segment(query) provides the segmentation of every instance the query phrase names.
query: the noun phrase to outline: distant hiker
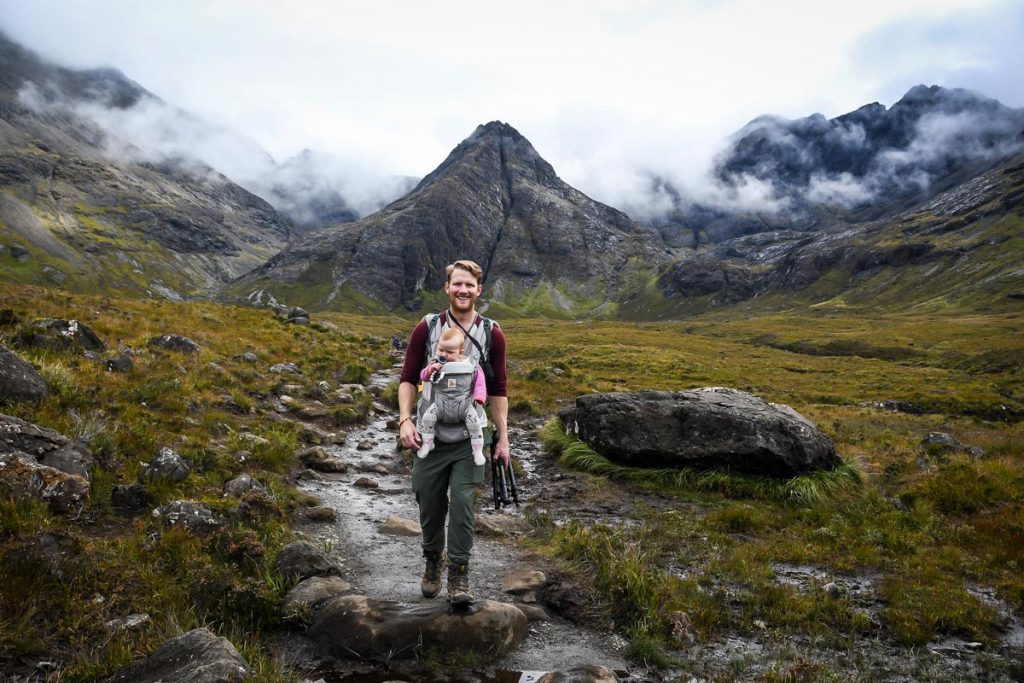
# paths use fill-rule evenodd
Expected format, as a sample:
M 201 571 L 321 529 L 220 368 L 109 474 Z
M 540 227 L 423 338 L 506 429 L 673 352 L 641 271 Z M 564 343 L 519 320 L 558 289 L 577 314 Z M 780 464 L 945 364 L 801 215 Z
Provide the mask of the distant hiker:
M 464 333 L 456 328 L 447 328 L 441 334 L 430 362 L 419 375 L 424 388 L 418 406 L 417 430 L 421 436 L 422 444 L 417 456 L 423 458 L 434 448 L 435 427 L 452 432 L 444 440 L 451 441 L 464 438 L 460 425 L 465 424 L 465 433 L 469 436 L 475 465 L 485 465 L 483 429 L 486 425 L 486 416 L 483 409 L 487 397 L 484 373 L 476 361 L 463 355 L 463 347 L 466 338 Z
M 393 336 L 391 340 L 391 342 L 392 350 L 396 351 L 400 349 L 400 342 L 398 337 L 397 336 Z
M 462 433 L 453 442 L 437 430 L 435 446 L 429 457 L 413 459 L 412 485 L 419 506 L 423 551 L 426 562 L 420 590 L 425 597 L 435 597 L 441 591 L 441 574 L 448 561 L 448 596 L 453 605 L 467 606 L 475 600 L 469 588 L 468 569 L 474 538 L 475 516 L 475 490 L 484 480 L 484 467 L 474 463 L 470 438 Z M 510 458 L 507 424 L 508 400 L 506 390 L 506 339 L 495 322 L 476 314 L 475 304 L 482 291 L 483 270 L 473 261 L 459 260 L 447 267 L 447 280 L 444 286 L 450 306 L 444 313 L 425 315 L 410 336 L 398 391 L 401 443 L 405 448 L 418 449 L 422 444 L 413 417 L 417 402 L 417 386 L 430 354 L 446 329 L 460 329 L 465 336 L 464 353 L 478 361 L 484 373 L 496 442 L 493 457 L 507 464 Z M 447 539 L 445 535 L 446 516 L 448 520 Z

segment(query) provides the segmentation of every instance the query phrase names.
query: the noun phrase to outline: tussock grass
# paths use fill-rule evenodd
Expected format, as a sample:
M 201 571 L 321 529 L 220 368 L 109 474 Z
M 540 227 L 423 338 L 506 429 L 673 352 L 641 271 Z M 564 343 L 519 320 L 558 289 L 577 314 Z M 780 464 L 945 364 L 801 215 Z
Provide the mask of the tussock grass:
M 789 502 L 802 505 L 812 504 L 847 492 L 861 485 L 861 477 L 854 465 L 846 462 L 834 469 L 780 480 L 767 477 L 752 476 L 722 471 L 701 471 L 688 468 L 642 468 L 620 465 L 599 454 L 574 436 L 566 433 L 560 421 L 556 418 L 549 421 L 542 427 L 541 436 L 545 448 L 567 466 L 601 476 L 632 483 L 682 491 L 716 491 L 732 497 L 749 497 Z

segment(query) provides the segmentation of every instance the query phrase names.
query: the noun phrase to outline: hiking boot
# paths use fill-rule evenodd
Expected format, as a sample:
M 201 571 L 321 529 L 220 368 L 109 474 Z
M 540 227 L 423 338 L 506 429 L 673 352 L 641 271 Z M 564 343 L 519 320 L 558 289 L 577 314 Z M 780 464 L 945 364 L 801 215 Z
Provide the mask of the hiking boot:
M 451 563 L 448 567 L 448 597 L 453 606 L 467 606 L 472 604 L 475 599 L 469 589 L 468 570 L 468 564 L 462 563 Z
M 439 553 L 424 551 L 425 563 L 425 567 L 423 576 L 421 580 L 421 592 L 424 597 L 431 598 L 437 596 L 441 589 L 441 577 L 447 563 L 446 550 Z

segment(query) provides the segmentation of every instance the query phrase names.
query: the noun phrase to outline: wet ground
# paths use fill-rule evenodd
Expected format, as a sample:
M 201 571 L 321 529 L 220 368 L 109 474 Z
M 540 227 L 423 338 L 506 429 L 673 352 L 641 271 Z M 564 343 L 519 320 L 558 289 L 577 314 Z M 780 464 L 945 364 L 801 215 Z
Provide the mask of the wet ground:
M 951 638 L 919 648 L 899 648 L 879 638 L 863 637 L 838 648 L 805 636 L 774 632 L 769 626 L 754 635 L 731 634 L 672 653 L 682 664 L 674 671 L 653 672 L 627 663 L 623 655 L 627 642 L 620 636 L 590 629 L 551 613 L 551 622 L 531 622 L 528 640 L 516 651 L 482 668 L 439 679 L 497 683 L 530 683 L 543 673 L 585 665 L 602 665 L 617 671 L 623 680 L 817 680 L 817 671 L 831 674 L 829 680 L 895 681 L 950 680 L 1014 681 L 1012 660 L 1019 659 L 1024 640 L 1024 628 L 1011 610 L 986 588 L 971 589 L 1005 614 L 1008 628 L 1001 651 L 985 652 L 979 644 Z M 312 525 L 303 530 L 314 540 L 331 546 L 334 555 L 345 559 L 345 577 L 358 593 L 411 605 L 428 602 L 419 595 L 419 577 L 423 566 L 418 536 L 391 536 L 379 531 L 388 516 L 419 519 L 409 480 L 409 462 L 395 447 L 395 432 L 386 426 L 396 415 L 380 412 L 364 427 L 349 434 L 346 444 L 333 449 L 350 467 L 346 474 L 328 475 L 309 472 L 300 479 L 300 487 L 337 511 L 336 523 Z M 628 523 L 632 497 L 610 487 L 606 499 L 589 495 L 585 503 L 573 498 L 581 488 L 576 476 L 542 456 L 534 425 L 510 429 L 513 453 L 527 472 L 520 480 L 521 498 L 537 514 L 546 514 L 557 522 L 570 519 L 616 524 Z M 472 587 L 477 597 L 510 602 L 516 599 L 501 591 L 501 578 L 519 568 L 539 568 L 514 542 L 477 534 L 472 563 Z M 327 682 L 370 683 L 388 680 L 430 680 L 429 675 L 414 665 L 400 665 L 388 670 L 378 664 L 321 661 L 299 639 L 289 644 L 293 666 Z M 880 577 L 871 575 L 836 576 L 814 566 L 776 564 L 772 568 L 777 581 L 803 590 L 818 589 L 831 582 L 876 621 L 882 607 L 874 592 Z M 396 370 L 375 374 L 373 381 L 382 384 L 394 381 Z M 492 513 L 489 487 L 477 510 Z M 664 498 L 644 501 L 645 505 L 670 506 L 676 504 Z M 522 516 L 523 510 L 502 508 L 501 514 Z M 355 484 L 363 478 L 375 481 L 375 488 Z

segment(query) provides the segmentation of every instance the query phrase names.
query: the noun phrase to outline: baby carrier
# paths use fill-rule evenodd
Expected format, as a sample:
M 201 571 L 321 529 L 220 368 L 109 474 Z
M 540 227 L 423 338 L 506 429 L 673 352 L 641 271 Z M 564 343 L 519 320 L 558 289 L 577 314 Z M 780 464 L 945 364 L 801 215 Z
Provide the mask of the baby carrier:
M 486 427 L 486 415 L 482 407 L 475 405 L 473 399 L 473 386 L 477 367 L 482 361 L 488 361 L 491 332 L 494 322 L 483 317 L 480 325 L 471 325 L 465 350 L 465 359 L 446 363 L 433 376 L 433 380 L 423 381 L 423 388 L 417 407 L 417 423 L 421 420 L 425 412 L 433 405 L 437 408 L 437 421 L 434 427 L 436 439 L 440 442 L 451 443 L 467 439 L 470 435 L 465 423 L 467 407 L 477 411 L 481 424 Z M 427 358 L 435 348 L 443 327 L 447 322 L 448 314 L 444 313 L 425 316 L 424 321 L 428 323 Z

